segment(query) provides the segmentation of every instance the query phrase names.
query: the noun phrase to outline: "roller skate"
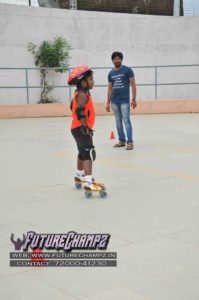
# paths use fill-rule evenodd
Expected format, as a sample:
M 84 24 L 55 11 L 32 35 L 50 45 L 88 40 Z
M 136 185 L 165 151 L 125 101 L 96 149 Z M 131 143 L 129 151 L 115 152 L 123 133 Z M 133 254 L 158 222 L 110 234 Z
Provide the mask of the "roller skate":
M 83 176 L 77 176 L 79 175 L 75 176 L 74 180 L 75 182 L 75 188 L 79 190 L 82 189 L 83 185 L 86 183 L 84 174 Z M 97 186 L 101 187 L 101 188 L 104 192 L 105 190 L 106 189 L 104 184 L 95 180 L 96 179 L 92 178 L 92 183 Z
M 80 176 L 76 175 L 74 179 L 75 183 L 75 187 L 77 190 L 81 190 L 82 188 L 82 186 L 85 182 L 85 176 Z
M 107 192 L 105 190 L 105 185 L 102 183 L 98 183 L 100 182 L 93 181 L 92 183 L 86 182 L 85 181 L 84 188 L 85 196 L 88 200 L 89 199 L 93 197 L 93 193 L 98 192 L 101 199 L 102 198 L 106 198 L 107 196 Z

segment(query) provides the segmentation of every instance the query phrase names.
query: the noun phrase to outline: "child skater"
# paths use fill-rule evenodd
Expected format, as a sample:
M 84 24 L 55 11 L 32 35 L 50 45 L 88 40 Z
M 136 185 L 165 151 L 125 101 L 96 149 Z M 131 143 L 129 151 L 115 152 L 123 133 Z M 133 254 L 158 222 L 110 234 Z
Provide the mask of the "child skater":
M 77 144 L 78 151 L 77 164 L 77 169 L 75 178 L 76 186 L 77 188 L 81 188 L 83 182 L 86 195 L 91 197 L 93 192 L 99 192 L 101 196 L 105 196 L 105 192 L 101 193 L 105 190 L 104 184 L 94 181 L 92 174 L 92 166 L 93 162 L 96 158 L 95 148 L 93 144 L 93 128 L 95 121 L 95 112 L 91 96 L 89 90 L 93 89 L 94 83 L 93 76 L 93 72 L 90 67 L 84 65 L 80 65 L 72 70 L 69 76 L 68 81 L 68 85 L 76 85 L 76 90 L 73 97 L 71 104 L 72 117 L 71 132 Z

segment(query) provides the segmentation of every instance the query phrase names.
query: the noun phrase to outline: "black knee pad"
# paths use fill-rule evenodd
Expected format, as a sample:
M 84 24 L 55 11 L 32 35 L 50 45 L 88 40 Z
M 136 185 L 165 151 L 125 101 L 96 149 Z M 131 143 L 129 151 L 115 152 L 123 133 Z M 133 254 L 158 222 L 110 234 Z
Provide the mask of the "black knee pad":
M 90 151 L 90 157 L 92 161 L 95 161 L 96 157 L 96 152 L 94 148 L 91 148 Z
M 82 160 L 89 160 L 94 161 L 96 158 L 96 152 L 94 148 L 89 148 L 85 149 L 79 149 L 79 155 L 78 157 Z

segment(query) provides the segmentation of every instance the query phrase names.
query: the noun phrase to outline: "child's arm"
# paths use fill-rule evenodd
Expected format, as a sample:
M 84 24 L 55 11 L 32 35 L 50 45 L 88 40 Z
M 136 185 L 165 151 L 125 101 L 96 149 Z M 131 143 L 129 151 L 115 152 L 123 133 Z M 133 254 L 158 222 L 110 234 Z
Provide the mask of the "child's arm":
M 85 106 L 88 101 L 88 97 L 86 93 L 82 92 L 80 92 L 77 96 L 76 100 L 77 100 L 78 105 L 76 111 L 77 117 L 81 122 L 82 126 L 87 127 L 85 111 L 84 110 Z

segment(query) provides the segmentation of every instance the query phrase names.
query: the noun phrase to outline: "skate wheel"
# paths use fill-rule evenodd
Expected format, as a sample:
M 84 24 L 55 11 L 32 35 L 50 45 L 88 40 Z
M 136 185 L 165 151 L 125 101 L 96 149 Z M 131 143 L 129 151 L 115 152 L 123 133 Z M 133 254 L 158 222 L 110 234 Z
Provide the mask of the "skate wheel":
M 92 192 L 85 192 L 85 196 L 87 199 L 91 199 L 92 197 Z
M 78 191 L 79 190 L 82 188 L 82 184 L 80 183 L 75 183 L 75 187 Z
M 103 191 L 99 193 L 101 199 L 102 198 L 106 198 L 107 196 L 107 192 Z

